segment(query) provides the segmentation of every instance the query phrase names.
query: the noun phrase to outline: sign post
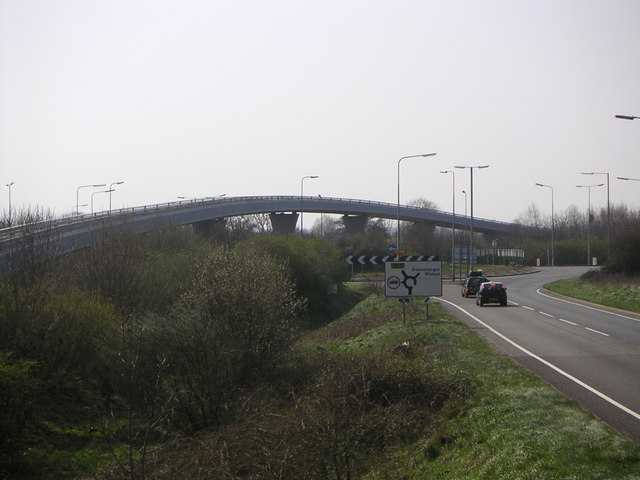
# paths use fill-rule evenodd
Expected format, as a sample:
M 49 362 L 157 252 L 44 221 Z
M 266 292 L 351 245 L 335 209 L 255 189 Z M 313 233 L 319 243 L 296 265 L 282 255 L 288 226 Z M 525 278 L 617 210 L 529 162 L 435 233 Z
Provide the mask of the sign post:
M 385 264 L 385 296 L 390 297 L 419 297 L 442 296 L 442 266 L 440 261 L 387 261 Z
M 440 261 L 387 261 L 385 264 L 385 296 L 390 297 L 398 297 L 399 301 L 403 303 L 403 324 L 406 324 L 406 302 L 410 301 L 411 297 L 425 297 L 425 302 L 428 322 L 428 305 L 429 297 L 434 296 L 442 296 L 442 266 Z

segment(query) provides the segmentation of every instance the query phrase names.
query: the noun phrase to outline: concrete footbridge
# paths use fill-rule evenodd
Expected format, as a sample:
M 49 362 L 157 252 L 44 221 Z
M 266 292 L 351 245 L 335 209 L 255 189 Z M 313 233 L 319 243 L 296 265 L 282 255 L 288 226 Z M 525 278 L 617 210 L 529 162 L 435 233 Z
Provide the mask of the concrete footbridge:
M 147 231 L 156 222 L 165 222 L 180 225 L 193 225 L 196 231 L 206 232 L 216 223 L 230 217 L 258 214 L 269 214 L 274 232 L 281 233 L 295 232 L 296 224 L 300 213 L 321 213 L 342 215 L 347 232 L 364 232 L 368 218 L 399 219 L 403 221 L 418 222 L 451 228 L 454 214 L 443 211 L 390 203 L 355 199 L 312 196 L 240 196 L 197 199 L 141 206 L 91 214 L 77 215 L 30 225 L 23 225 L 0 230 L 0 247 L 3 255 L 14 249 L 23 235 L 36 232 L 50 232 L 60 239 L 61 254 L 91 245 L 91 234 L 108 222 L 127 222 L 133 225 L 140 231 Z M 486 233 L 509 233 L 517 224 L 474 217 L 473 222 L 474 231 Z M 455 215 L 456 228 L 469 228 L 472 219 L 467 216 Z
M 346 230 L 353 232 L 364 232 L 367 219 L 375 218 L 398 219 L 398 214 L 401 221 L 421 222 L 444 227 L 452 227 L 453 215 L 447 212 L 402 205 L 373 201 L 343 198 L 300 196 L 252 196 L 194 200 L 183 202 L 176 202 L 157 206 L 156 215 L 182 225 L 189 224 L 197 225 L 230 217 L 254 214 L 269 214 L 274 232 L 282 233 L 293 233 L 300 213 L 321 213 L 342 215 Z M 509 232 L 515 224 L 478 218 L 473 219 L 474 232 Z M 456 223 L 460 228 L 469 227 L 470 217 L 456 215 Z

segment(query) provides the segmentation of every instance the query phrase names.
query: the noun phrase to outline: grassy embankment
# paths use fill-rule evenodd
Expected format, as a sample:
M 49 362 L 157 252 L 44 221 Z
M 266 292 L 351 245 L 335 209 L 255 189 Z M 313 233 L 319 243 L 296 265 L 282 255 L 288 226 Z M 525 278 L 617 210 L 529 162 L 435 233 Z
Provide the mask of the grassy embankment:
M 401 309 L 396 301 L 373 294 L 337 321 L 302 338 L 295 349 L 294 358 L 315 358 L 307 367 L 309 381 L 287 387 L 292 398 L 266 402 L 273 410 L 265 411 L 265 399 L 260 400 L 260 413 L 240 424 L 160 447 L 156 453 L 153 479 L 186 478 L 275 478 L 274 467 L 290 473 L 281 478 L 296 478 L 292 473 L 312 478 L 356 478 L 369 480 L 396 479 L 640 479 L 640 446 L 625 439 L 532 374 L 493 349 L 438 304 L 431 304 L 427 322 L 423 304 L 409 303 L 406 325 L 402 320 Z M 326 456 L 342 461 L 337 475 L 321 457 Z M 414 393 L 432 393 L 430 404 L 421 404 Z M 394 387 L 403 395 L 394 399 Z M 396 427 L 403 432 L 396 436 L 391 427 Z M 413 389 L 407 379 L 420 385 Z M 378 416 L 374 420 L 368 417 L 372 411 Z M 408 350 L 398 347 L 408 341 Z
M 340 349 L 349 349 L 353 352 L 376 349 L 390 341 L 424 335 L 429 338 L 438 353 L 434 358 L 452 375 L 463 375 L 474 385 L 475 393 L 465 401 L 461 410 L 415 442 L 399 447 L 363 478 L 370 479 L 405 478 L 480 479 L 542 479 L 561 478 L 592 479 L 609 478 L 640 479 L 640 446 L 623 438 L 542 381 L 512 361 L 497 353 L 466 327 L 435 304 L 431 309 L 429 323 L 423 320 L 424 313 L 415 311 L 407 327 L 396 321 L 341 344 Z
M 564 295 L 591 302 L 607 306 L 640 313 L 640 284 L 639 280 L 631 281 L 629 279 L 613 276 L 609 276 L 602 274 L 590 277 L 561 280 L 545 285 L 545 288 Z
M 332 471 L 320 471 L 319 465 L 331 465 L 326 459 L 337 453 L 350 460 L 342 463 L 340 473 L 367 480 L 400 479 L 640 479 L 640 446 L 623 438 L 523 368 L 497 352 L 436 303 L 431 304 L 427 323 L 422 302 L 408 304 L 406 325 L 402 320 L 402 309 L 396 301 L 372 294 L 335 322 L 302 337 L 292 353 L 292 361 L 245 398 L 245 413 L 239 423 L 156 446 L 148 478 L 162 479 L 247 478 L 251 470 L 256 478 L 275 478 L 274 467 L 282 468 L 284 478 L 342 478 Z M 55 455 L 62 464 L 48 463 L 57 473 L 56 478 L 77 478 L 68 466 L 84 463 L 82 470 L 91 471 L 89 464 L 108 458 L 103 446 L 90 444 Z M 94 478 L 121 478 L 115 465 Z M 410 349 L 397 348 L 406 341 Z M 70 429 L 64 434 L 74 437 Z

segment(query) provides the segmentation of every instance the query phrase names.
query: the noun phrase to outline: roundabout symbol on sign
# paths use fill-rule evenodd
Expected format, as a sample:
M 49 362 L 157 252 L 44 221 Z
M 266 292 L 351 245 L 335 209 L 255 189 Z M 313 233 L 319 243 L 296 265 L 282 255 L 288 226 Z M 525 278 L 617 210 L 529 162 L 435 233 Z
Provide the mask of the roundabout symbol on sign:
M 397 289 L 401 284 L 402 283 L 399 277 L 395 276 L 389 276 L 387 280 L 387 286 L 391 289 Z

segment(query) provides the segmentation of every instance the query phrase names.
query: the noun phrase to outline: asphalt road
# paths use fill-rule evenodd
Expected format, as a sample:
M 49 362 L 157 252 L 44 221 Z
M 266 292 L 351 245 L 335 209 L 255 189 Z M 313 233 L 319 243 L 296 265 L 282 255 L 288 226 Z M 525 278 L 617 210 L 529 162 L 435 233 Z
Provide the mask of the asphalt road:
M 474 298 L 462 298 L 459 285 L 444 285 L 442 303 L 446 309 L 457 316 L 487 340 L 624 435 L 640 443 L 640 316 L 581 303 L 567 299 L 555 298 L 542 290 L 543 284 L 559 279 L 576 277 L 586 271 L 588 267 L 553 267 L 541 269 L 539 273 L 509 277 L 490 277 L 506 283 L 509 303 L 506 307 L 495 305 L 476 306 Z

